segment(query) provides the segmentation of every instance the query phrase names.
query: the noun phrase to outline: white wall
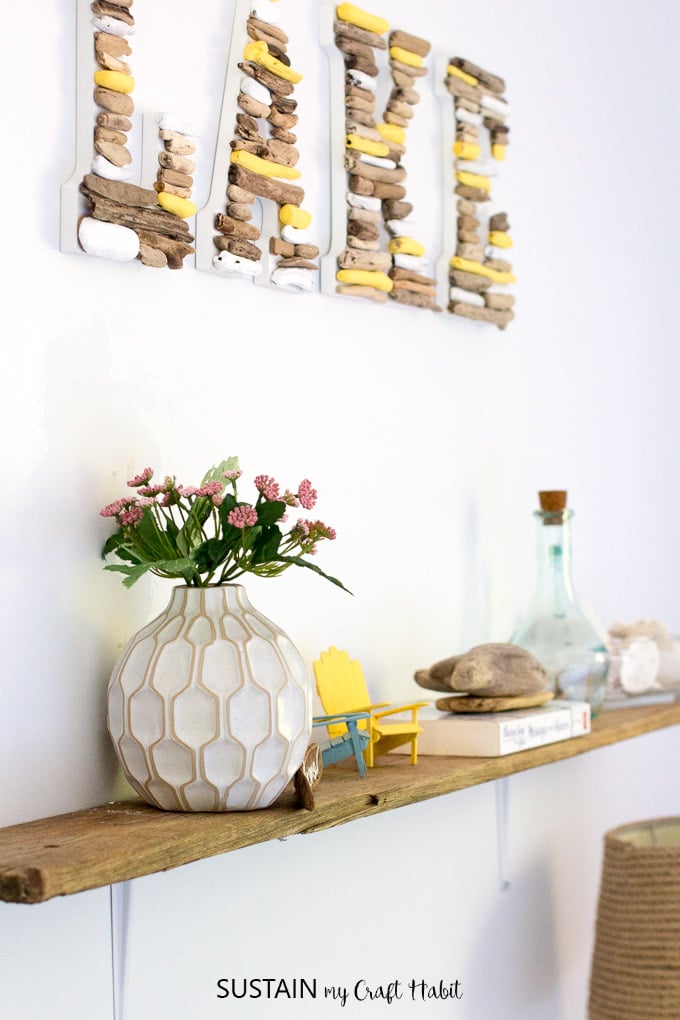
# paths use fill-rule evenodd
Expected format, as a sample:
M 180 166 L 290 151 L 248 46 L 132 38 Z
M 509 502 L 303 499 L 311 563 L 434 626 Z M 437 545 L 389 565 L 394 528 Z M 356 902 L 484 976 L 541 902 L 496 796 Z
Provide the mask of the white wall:
M 104 691 L 121 642 L 168 599 L 168 587 L 149 579 L 130 593 L 100 567 L 99 549 L 108 529 L 96 513 L 146 464 L 190 482 L 221 457 L 238 453 L 247 473 L 269 472 L 287 483 L 308 475 L 320 492 L 319 513 L 339 530 L 319 561 L 356 592 L 354 599 L 302 571 L 271 582 L 247 581 L 254 603 L 288 630 L 309 662 L 330 642 L 346 647 L 363 662 L 375 698 L 411 696 L 413 670 L 484 640 L 506 638 L 532 584 L 534 495 L 539 488 L 567 486 L 574 509 L 577 589 L 604 623 L 654 616 L 678 627 L 677 433 L 675 299 L 677 220 L 676 43 L 680 10 L 668 0 L 641 8 L 629 0 L 465 4 L 388 0 L 375 12 L 505 76 L 512 105 L 512 141 L 502 180 L 516 243 L 518 317 L 505 333 L 450 317 L 329 298 L 274 294 L 185 269 L 174 274 L 59 253 L 59 186 L 71 173 L 74 153 L 75 3 L 12 6 L 3 67 L 5 179 L 3 270 L 5 377 L 2 403 L 2 619 L 5 666 L 0 698 L 0 825 L 98 804 L 122 792 L 105 732 Z M 672 730 L 513 779 L 510 791 L 510 891 L 500 893 L 496 865 L 494 786 L 478 788 L 320 835 L 255 848 L 134 883 L 129 1017 L 338 1015 L 337 1003 L 240 1003 L 236 1011 L 215 996 L 219 977 L 311 975 L 335 984 L 415 977 L 461 981 L 465 998 L 454 1005 L 353 1004 L 356 1014 L 457 1016 L 470 1020 L 571 1020 L 583 1016 L 603 832 L 616 823 L 679 810 L 672 775 L 677 736 Z M 0 905 L 1 1005 L 13 1020 L 111 1017 L 107 893 L 103 890 L 32 908 Z M 202 0 L 193 6 L 137 2 L 133 63 L 137 109 L 183 111 L 203 123 L 206 141 L 196 196 L 206 200 L 233 4 Z M 316 42 L 319 4 L 287 1 L 294 62 L 306 75 L 300 90 L 302 169 L 322 241 L 328 236 L 326 64 Z M 417 199 L 422 220 L 437 216 L 438 204 L 429 191 Z M 424 136 L 408 153 L 418 167 L 433 145 Z M 363 925 L 348 912 L 360 905 Z M 415 898 L 413 915 L 399 908 Z

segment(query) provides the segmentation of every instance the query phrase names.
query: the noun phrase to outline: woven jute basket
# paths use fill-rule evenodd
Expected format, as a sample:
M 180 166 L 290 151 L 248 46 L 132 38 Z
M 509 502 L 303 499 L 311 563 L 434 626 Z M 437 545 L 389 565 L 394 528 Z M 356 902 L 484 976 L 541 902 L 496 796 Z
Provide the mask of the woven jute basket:
M 588 1020 L 680 1020 L 680 816 L 632 823 L 609 831 L 605 836 L 604 855 L 590 981 Z

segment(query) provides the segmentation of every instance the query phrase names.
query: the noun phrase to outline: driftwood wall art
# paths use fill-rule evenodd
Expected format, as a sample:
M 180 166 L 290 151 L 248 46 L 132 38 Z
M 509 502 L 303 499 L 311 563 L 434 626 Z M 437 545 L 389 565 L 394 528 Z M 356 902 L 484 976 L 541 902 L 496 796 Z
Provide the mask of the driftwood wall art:
M 77 102 L 76 167 L 62 189 L 61 249 L 156 267 L 180 268 L 191 254 L 197 269 L 296 294 L 316 290 L 337 295 L 463 316 L 504 328 L 513 317 L 512 268 L 507 258 L 511 241 L 507 214 L 491 206 L 491 183 L 507 151 L 509 110 L 503 80 L 464 58 L 432 55 L 429 41 L 351 3 L 325 4 L 320 7 L 320 39 L 329 59 L 331 179 L 330 244 L 321 259 L 310 212 L 305 207 L 296 130 L 299 115 L 296 90 L 303 78 L 285 22 L 291 0 L 236 0 L 209 198 L 198 212 L 192 198 L 198 139 L 193 126 L 168 113 L 143 115 L 141 157 L 127 144 L 136 114 L 132 70 L 133 0 L 77 0 Z M 432 78 L 442 111 L 443 179 L 443 230 L 438 252 L 427 251 L 411 216 L 418 197 L 409 187 L 407 141 L 422 99 L 427 100 Z M 378 88 L 389 78 L 387 98 L 381 105 Z M 150 188 L 140 184 L 154 174 Z
M 455 132 L 453 147 L 456 205 L 456 246 L 450 261 L 448 310 L 454 314 L 492 323 L 503 329 L 513 317 L 514 296 L 509 291 L 509 285 L 515 281 L 511 263 L 507 260 L 507 251 L 512 245 L 506 211 L 485 210 L 491 198 L 492 184 L 498 165 L 504 160 L 509 139 L 508 112 L 504 80 L 466 59 L 455 56 L 449 62 L 444 80 L 445 88 L 453 97 Z
M 210 197 L 197 219 L 197 267 L 233 278 L 247 278 L 260 285 L 293 292 L 306 292 L 317 289 L 319 249 L 314 238 L 311 213 L 305 209 L 295 129 L 298 122 L 296 90 L 304 75 L 292 65 L 285 22 L 288 4 L 283 0 L 237 0 L 219 129 L 217 151 Z M 264 249 L 256 243 L 262 239 L 267 243 Z
M 414 204 L 407 200 L 407 172 L 404 164 L 407 130 L 421 96 L 416 85 L 429 71 L 424 62 L 432 47 L 426 40 L 400 30 L 391 31 L 388 22 L 349 3 L 340 3 L 334 11 L 333 42 L 342 56 L 342 96 L 333 96 L 339 110 L 342 101 L 342 124 L 338 115 L 334 120 L 338 134 L 342 128 L 344 147 L 346 226 L 342 250 L 336 255 L 335 293 L 382 302 L 392 299 L 404 304 L 441 311 L 436 304 L 436 280 L 425 274 L 430 266 L 424 246 L 415 236 L 410 216 Z M 380 56 L 386 56 L 392 85 L 381 119 L 377 120 L 377 92 Z
M 153 146 L 155 181 L 150 189 L 131 182 L 135 172 L 127 138 L 132 129 L 135 106 L 132 95 L 135 84 L 130 61 L 135 24 L 131 0 L 97 0 L 89 5 L 79 4 L 77 18 L 77 163 L 72 176 L 62 188 L 61 248 L 66 251 L 79 251 L 117 261 L 138 260 L 146 266 L 180 269 L 187 255 L 194 254 L 193 237 L 186 221 L 197 212 L 191 198 L 196 143 L 189 129 L 168 113 L 156 118 Z

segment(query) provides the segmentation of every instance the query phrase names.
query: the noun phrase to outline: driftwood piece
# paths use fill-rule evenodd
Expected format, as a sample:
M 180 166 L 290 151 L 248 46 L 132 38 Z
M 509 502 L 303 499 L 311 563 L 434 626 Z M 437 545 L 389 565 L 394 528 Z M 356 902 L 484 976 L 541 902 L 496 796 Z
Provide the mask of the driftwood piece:
M 155 191 L 124 182 L 109 180 L 94 174 L 85 174 L 80 189 L 85 195 L 98 195 L 111 201 L 140 208 L 157 208 L 157 195 Z
M 252 15 L 248 18 L 247 25 L 247 30 L 249 37 L 257 39 L 258 37 L 253 32 L 263 32 L 269 35 L 279 43 L 279 45 L 284 46 L 289 43 L 289 38 L 285 31 L 278 26 L 260 19 Z
M 399 267 L 392 267 L 388 274 L 394 281 L 409 281 L 416 284 L 420 284 L 426 287 L 436 288 L 436 279 L 416 272 L 412 270 L 406 269 Z
M 248 260 L 258 262 L 261 258 L 262 253 L 260 248 L 248 241 L 242 239 L 232 238 L 227 241 L 226 250 L 235 255 Z
M 469 693 L 485 697 L 518 696 L 532 695 L 547 689 L 549 685 L 547 673 L 539 661 L 528 651 L 514 644 L 497 642 L 475 646 L 463 655 L 454 656 L 438 661 L 428 671 L 418 670 L 414 677 L 417 683 L 430 689 Z
M 320 250 L 318 246 L 304 243 L 305 244 L 296 244 L 294 247 L 294 253 L 296 257 L 313 260 L 319 256 Z
M 94 102 L 106 110 L 123 116 L 130 117 L 134 111 L 134 102 L 130 95 L 117 92 L 102 86 L 95 86 L 93 94 Z
M 457 67 L 476 78 L 493 92 L 499 94 L 505 92 L 505 81 L 498 76 L 486 71 L 478 65 L 464 58 L 454 57 L 449 61 L 452 65 Z
M 293 146 L 297 143 L 297 135 L 294 133 L 283 128 L 274 126 L 272 125 L 270 129 L 270 145 L 272 139 L 278 140 L 288 145 Z
M 371 47 L 383 50 L 387 49 L 387 41 L 382 35 L 338 19 L 334 21 L 334 32 L 336 36 L 342 36 L 359 41 Z
M 336 285 L 336 293 L 347 296 L 363 298 L 377 302 L 382 303 L 387 300 L 387 293 L 372 287 L 354 284 Z
M 90 198 L 91 208 L 91 215 L 96 219 L 128 226 L 139 233 L 139 230 L 150 230 L 166 237 L 186 243 L 193 241 L 193 236 L 189 234 L 185 222 L 178 217 L 161 209 L 157 213 L 150 210 L 142 210 L 109 202 L 94 195 Z
M 390 293 L 390 298 L 401 304 L 409 305 L 415 307 L 431 309 L 436 312 L 441 312 L 442 308 L 434 303 L 434 297 L 406 290 L 398 289 L 395 287 Z
M 269 250 L 272 255 L 287 257 L 293 257 L 296 252 L 296 246 L 293 244 L 278 237 L 270 237 L 269 242 Z
M 403 200 L 406 196 L 406 188 L 402 185 L 379 181 L 374 181 L 373 184 L 372 196 L 386 199 Z
M 424 58 L 429 54 L 431 47 L 431 43 L 422 38 L 400 30 L 393 30 L 389 36 L 389 43 L 390 47 L 397 47 L 419 55 Z
M 246 62 L 239 62 L 238 66 L 240 70 L 260 83 L 272 93 L 286 96 L 291 94 L 294 90 L 294 86 L 291 82 L 281 78 L 259 65 Z
M 387 200 L 382 203 L 383 216 L 385 220 L 392 220 L 403 219 L 409 216 L 413 210 L 413 204 L 409 202 L 391 200 Z
M 499 310 L 504 310 L 513 308 L 516 299 L 514 295 L 502 293 L 498 293 L 488 290 L 484 296 L 485 303 L 488 308 Z
M 229 182 L 245 189 L 258 196 L 272 199 L 280 205 L 289 204 L 301 206 L 304 200 L 304 190 L 300 186 L 285 183 L 269 177 L 265 177 L 236 164 L 231 164 L 228 172 Z
M 183 241 L 158 233 L 141 229 L 135 229 L 141 243 L 162 252 L 166 256 L 168 268 L 173 269 L 182 268 L 184 258 L 194 252 L 194 248 Z
M 363 269 L 371 271 L 386 271 L 392 264 L 392 256 L 387 252 L 373 252 L 347 248 L 340 253 L 337 258 L 337 263 L 340 268 L 348 268 Z
M 346 54 L 344 60 L 345 66 L 348 71 L 357 70 L 362 72 L 371 77 L 377 77 L 379 73 L 379 69 L 376 63 L 363 59 L 359 56 L 352 54 Z
M 511 309 L 503 310 L 498 310 L 487 307 L 481 307 L 464 302 L 451 302 L 448 309 L 451 313 L 477 321 L 488 322 L 497 326 L 503 330 L 514 317 L 514 313 Z
M 488 277 L 484 277 L 479 274 L 465 271 L 452 269 L 449 273 L 449 279 L 451 284 L 474 293 L 482 293 L 492 286 L 492 282 Z
M 479 88 L 475 85 L 470 84 L 455 75 L 450 75 L 446 77 L 445 86 L 450 93 L 456 97 L 460 97 L 465 98 L 477 103 L 479 102 L 481 95 Z
M 156 268 L 165 268 L 168 264 L 167 256 L 160 250 L 140 242 L 140 247 L 138 257 L 141 263 L 146 266 Z
M 373 62 L 374 57 L 372 49 L 359 41 L 343 36 L 336 36 L 335 41 L 336 45 L 343 53 L 358 57 L 367 62 Z
M 251 241 L 256 240 L 260 237 L 261 230 L 256 225 L 240 220 L 234 219 L 222 213 L 218 213 L 215 218 L 214 224 L 216 229 L 223 235 L 230 237 L 236 237 Z
M 455 713 L 484 713 L 504 711 L 510 711 L 522 708 L 538 707 L 552 700 L 553 696 L 551 692 L 545 691 L 533 695 L 498 697 L 451 696 L 438 699 L 435 703 L 438 709 Z
M 267 118 L 271 110 L 271 106 L 263 103 L 250 96 L 242 92 L 237 96 L 237 105 L 245 112 L 255 118 Z
M 94 32 L 94 42 L 95 54 L 102 52 L 107 53 L 115 57 L 129 56 L 132 52 L 131 46 L 125 37 L 101 31 Z
M 264 157 L 280 164 L 291 167 L 296 166 L 300 155 L 299 150 L 292 145 L 280 140 L 279 138 L 273 137 L 268 140 Z

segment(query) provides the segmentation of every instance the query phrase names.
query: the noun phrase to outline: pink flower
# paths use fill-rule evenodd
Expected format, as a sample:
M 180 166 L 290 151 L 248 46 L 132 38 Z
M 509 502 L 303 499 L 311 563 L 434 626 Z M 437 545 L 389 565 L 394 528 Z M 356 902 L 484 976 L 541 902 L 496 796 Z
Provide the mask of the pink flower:
M 153 470 L 151 467 L 147 467 L 139 474 L 127 482 L 128 486 L 137 488 L 141 485 L 145 485 L 150 480 L 153 475 Z
M 235 481 L 241 476 L 242 472 L 239 468 L 236 470 L 229 470 L 222 473 L 223 477 L 230 481 Z
M 306 510 L 310 510 L 315 506 L 317 498 L 317 492 L 311 485 L 310 479 L 304 479 L 300 484 L 298 488 L 298 497 L 300 505 Z
M 203 497 L 212 497 L 221 495 L 224 487 L 222 483 L 217 481 L 206 483 L 206 484 L 196 490 L 196 495 Z
M 268 500 L 274 501 L 280 499 L 280 492 L 278 483 L 274 479 L 267 475 L 258 475 L 254 480 L 255 486 L 264 496 Z
M 305 534 L 303 527 L 306 531 L 306 534 L 311 540 L 316 541 L 320 539 L 327 539 L 334 540 L 337 534 L 335 529 L 325 524 L 319 520 L 316 521 L 302 520 L 298 522 L 297 526 L 301 534 Z
M 297 507 L 300 505 L 297 496 L 286 489 L 285 493 L 281 499 L 287 505 L 293 507 Z
M 155 484 L 153 485 L 147 485 L 140 487 L 138 491 L 139 495 L 151 497 L 165 491 L 165 484 Z
M 109 504 L 100 510 L 100 516 L 105 517 L 115 517 L 127 506 L 129 501 L 125 498 L 121 498 Z
M 227 519 L 229 524 L 237 528 L 242 528 L 254 526 L 258 519 L 257 512 L 254 507 L 246 504 L 242 504 L 231 510 Z
M 143 517 L 143 509 L 140 507 L 132 504 L 129 508 L 120 513 L 119 518 L 121 525 L 128 526 L 137 526 Z

